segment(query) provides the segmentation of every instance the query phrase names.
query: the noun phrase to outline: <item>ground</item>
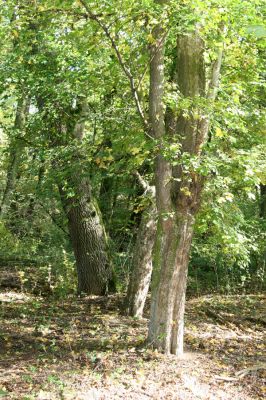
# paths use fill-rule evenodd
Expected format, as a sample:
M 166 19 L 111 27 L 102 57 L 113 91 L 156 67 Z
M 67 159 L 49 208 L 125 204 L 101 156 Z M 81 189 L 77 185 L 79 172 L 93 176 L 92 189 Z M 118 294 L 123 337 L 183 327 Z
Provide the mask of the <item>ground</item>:
M 63 300 L 37 297 L 17 292 L 7 291 L 0 293 L 1 316 L 0 335 L 0 398 L 7 399 L 69 400 L 132 399 L 136 400 L 155 399 L 174 399 L 178 400 L 203 399 L 220 400 L 224 399 L 241 400 L 263 399 L 266 394 L 265 387 L 265 370 L 266 366 L 265 353 L 265 296 L 260 295 L 234 296 L 213 296 L 190 299 L 187 303 L 185 340 L 186 344 L 186 351 L 181 361 L 173 356 L 164 356 L 145 347 L 145 339 L 147 331 L 147 319 L 138 320 L 122 316 L 118 310 L 122 300 L 121 296 L 86 298 L 78 299 L 73 296 Z

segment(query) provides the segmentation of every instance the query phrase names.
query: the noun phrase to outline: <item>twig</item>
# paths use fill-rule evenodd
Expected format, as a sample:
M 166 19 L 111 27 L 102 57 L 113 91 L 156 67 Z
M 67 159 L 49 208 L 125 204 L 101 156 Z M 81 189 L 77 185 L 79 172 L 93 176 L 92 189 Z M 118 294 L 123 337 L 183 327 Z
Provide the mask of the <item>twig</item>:
M 215 377 L 214 375 L 215 379 L 224 381 L 231 382 L 237 381 L 240 379 L 238 378 L 233 377 L 219 376 L 215 375 Z
M 147 181 L 140 175 L 138 171 L 135 171 L 134 174 L 135 176 L 138 180 L 140 184 L 145 191 L 149 189 L 150 186 L 149 185 Z
M 87 19 L 88 17 L 87 13 L 80 13 L 70 9 L 53 8 L 50 8 L 42 10 L 37 10 L 36 12 L 37 14 L 56 13 L 60 13 L 74 16 L 78 17 L 82 17 Z M 116 14 L 112 13 L 109 13 L 104 15 L 103 13 L 100 13 L 96 15 L 97 17 L 108 16 L 113 16 Z

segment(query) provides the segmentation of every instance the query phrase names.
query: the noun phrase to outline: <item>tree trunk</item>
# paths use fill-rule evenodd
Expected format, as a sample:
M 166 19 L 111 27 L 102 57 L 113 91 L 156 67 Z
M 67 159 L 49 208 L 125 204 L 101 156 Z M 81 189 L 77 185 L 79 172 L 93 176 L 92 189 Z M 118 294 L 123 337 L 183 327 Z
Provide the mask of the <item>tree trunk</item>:
M 156 184 L 156 195 L 158 215 L 158 222 L 155 248 L 151 311 L 148 340 L 156 348 L 168 354 L 170 353 L 181 356 L 183 352 L 183 341 L 185 298 L 189 257 L 193 232 L 194 218 L 200 205 L 200 197 L 203 187 L 204 179 L 191 167 L 185 169 L 180 160 L 180 165 L 173 167 L 163 156 L 161 151 L 157 157 L 155 170 Z M 192 104 L 187 117 L 181 113 L 175 124 L 171 123 L 171 127 L 165 127 L 165 114 L 163 110 L 164 66 L 164 35 L 163 30 L 157 27 L 154 31 L 155 43 L 152 48 L 151 57 L 150 80 L 150 121 L 153 135 L 163 148 L 165 132 L 176 135 L 181 145 L 181 154 L 200 158 L 203 144 L 207 141 L 209 125 L 209 120 L 195 100 L 206 97 L 213 101 L 215 96 L 221 61 L 219 56 L 214 67 L 208 95 L 204 94 L 206 85 L 204 59 L 204 45 L 197 32 L 181 36 L 177 41 L 177 84 L 182 95 L 186 98 L 191 98 Z M 173 134 L 173 125 L 176 129 Z
M 141 318 L 143 314 L 143 311 L 149 288 L 152 274 L 152 253 L 154 245 L 156 230 L 156 208 L 154 200 L 152 203 L 142 215 L 140 224 L 134 249 L 132 264 L 132 271 L 126 297 L 125 304 L 126 313 L 131 316 Z
M 22 149 L 20 145 L 19 147 L 18 140 L 20 138 L 15 138 L 15 140 L 11 141 L 10 148 L 10 159 L 7 174 L 6 180 L 6 184 L 0 206 L 0 217 L 3 217 L 6 213 L 8 209 L 13 190 L 14 190 L 16 182 L 17 173 L 20 161 Z M 24 129 L 29 107 L 28 100 L 26 99 L 20 99 L 18 102 L 14 125 L 14 130 L 21 134 L 23 129 Z
M 159 223 L 155 248 L 154 270 L 153 281 L 153 292 L 151 308 L 151 319 L 149 329 L 149 341 L 154 347 L 167 354 L 171 353 L 181 355 L 183 350 L 183 336 L 185 296 L 187 277 L 187 268 L 192 237 L 194 218 L 190 213 L 183 212 L 174 218 L 169 219 L 165 222 L 162 218 Z
M 261 183 L 260 186 L 260 210 L 259 214 L 261 218 L 266 219 L 266 185 Z
M 68 197 L 68 193 L 60 186 L 61 199 L 68 219 L 68 223 L 71 241 L 76 261 L 78 280 L 78 294 L 82 293 L 98 295 L 102 295 L 107 293 L 112 270 L 108 254 L 108 242 L 101 216 L 96 200 L 92 197 L 89 179 L 84 177 L 80 183 L 77 178 L 74 183 L 72 176 L 71 185 L 71 190 L 75 189 L 75 195 L 72 197 Z
M 78 294 L 83 293 L 97 295 L 102 295 L 107 293 L 109 288 L 114 290 L 114 278 L 112 275 L 112 267 L 108 253 L 108 241 L 101 215 L 98 205 L 92 194 L 91 184 L 88 176 L 88 172 L 84 170 L 83 164 L 84 158 L 82 151 L 78 145 L 74 153 L 69 160 L 62 160 L 62 169 L 65 171 L 64 176 L 65 185 L 59 182 L 58 185 L 63 205 L 68 221 L 71 244 L 72 244 L 75 257 L 78 279 Z M 73 131 L 73 137 L 79 144 L 83 141 L 87 108 L 86 101 L 78 105 L 80 110 L 79 118 L 75 124 Z M 69 171 L 69 161 L 73 168 Z M 67 128 L 62 127 L 63 130 Z

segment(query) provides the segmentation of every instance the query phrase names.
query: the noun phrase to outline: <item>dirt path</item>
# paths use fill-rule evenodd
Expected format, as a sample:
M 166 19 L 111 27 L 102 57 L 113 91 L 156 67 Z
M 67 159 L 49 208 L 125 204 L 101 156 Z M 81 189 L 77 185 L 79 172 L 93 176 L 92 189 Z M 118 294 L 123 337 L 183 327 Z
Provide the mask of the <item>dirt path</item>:
M 188 301 L 186 321 L 186 352 L 182 360 L 178 360 L 174 357 L 166 357 L 143 347 L 147 329 L 147 318 L 139 321 L 121 316 L 117 311 L 121 298 L 115 296 L 108 298 L 87 298 L 80 300 L 73 298 L 63 301 L 57 301 L 29 296 L 14 292 L 4 292 L 0 294 L 1 314 L 0 337 L 0 398 L 7 399 L 41 400 L 58 399 L 70 400 L 131 399 L 137 400 L 152 399 L 213 399 L 251 400 L 266 398 L 265 383 L 265 296 L 204 297 Z

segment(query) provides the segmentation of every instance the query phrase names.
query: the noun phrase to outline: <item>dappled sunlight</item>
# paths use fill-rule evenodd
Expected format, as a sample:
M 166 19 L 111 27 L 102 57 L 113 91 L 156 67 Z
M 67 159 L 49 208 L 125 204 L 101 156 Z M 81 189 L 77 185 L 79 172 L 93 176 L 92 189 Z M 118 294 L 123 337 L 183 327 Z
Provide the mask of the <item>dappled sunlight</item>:
M 106 399 L 146 399 L 150 398 L 183 399 L 256 399 L 263 393 L 263 382 L 265 371 L 262 367 L 254 368 L 258 363 L 263 361 L 263 330 L 260 325 L 253 325 L 245 319 L 240 329 L 240 318 L 231 309 L 238 310 L 243 317 L 248 298 L 229 303 L 225 297 L 190 300 L 187 307 L 186 351 L 181 359 L 171 356 L 166 357 L 144 346 L 147 332 L 147 319 L 136 319 L 122 316 L 116 311 L 123 300 L 120 296 L 74 298 L 59 301 L 9 292 L 3 292 L 1 296 L 2 307 L 1 344 L 1 390 L 8 393 L 10 399 L 28 398 L 45 399 L 85 399 L 89 398 Z M 218 323 L 204 313 L 211 306 L 221 308 L 231 317 L 229 325 Z M 256 295 L 253 303 L 259 308 L 262 303 L 262 298 Z M 232 318 L 237 318 L 238 324 L 233 326 Z
M 8 291 L 4 291 L 6 292 L 0 292 L 0 302 L 13 303 L 23 303 L 31 301 L 33 298 L 33 296 L 22 292 Z

